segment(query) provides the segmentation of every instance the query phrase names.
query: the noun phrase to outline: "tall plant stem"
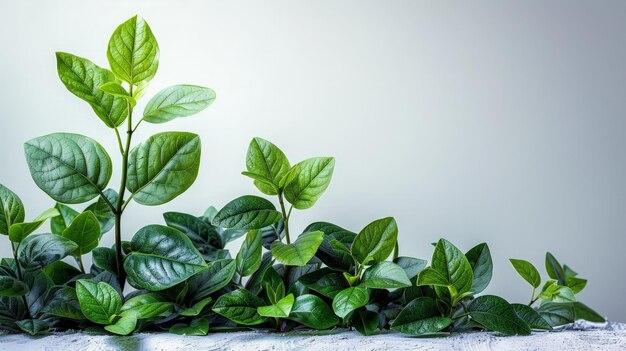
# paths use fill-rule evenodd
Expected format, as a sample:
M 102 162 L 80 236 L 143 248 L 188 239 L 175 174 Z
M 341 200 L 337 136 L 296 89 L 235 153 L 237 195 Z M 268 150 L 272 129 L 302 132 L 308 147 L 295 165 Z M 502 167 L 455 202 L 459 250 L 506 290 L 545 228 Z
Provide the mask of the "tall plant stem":
M 278 194 L 279 202 L 281 209 L 283 220 L 284 227 L 285 231 L 285 236 L 287 244 L 290 244 L 290 239 L 288 221 L 289 223 L 289 216 L 291 211 L 290 209 L 289 214 L 287 214 L 285 206 L 283 197 L 282 192 Z
M 118 281 L 123 290 L 126 278 L 126 274 L 123 267 L 123 258 L 121 231 L 121 221 L 123 212 L 125 208 L 124 203 L 124 198 L 126 187 L 128 168 L 128 162 L 133 131 L 132 119 L 133 107 L 129 102 L 128 105 L 128 111 L 126 144 L 123 150 L 122 168 L 122 172 L 117 202 L 114 213 L 115 213 L 115 242 L 116 264 Z M 130 95 L 133 96 L 133 85 L 130 83 Z

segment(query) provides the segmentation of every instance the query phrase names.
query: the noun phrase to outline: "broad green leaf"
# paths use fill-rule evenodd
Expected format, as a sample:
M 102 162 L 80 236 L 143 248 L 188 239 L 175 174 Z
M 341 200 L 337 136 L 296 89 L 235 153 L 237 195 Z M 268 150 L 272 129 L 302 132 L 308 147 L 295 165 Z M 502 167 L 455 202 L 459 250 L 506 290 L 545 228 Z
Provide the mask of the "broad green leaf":
M 196 217 L 188 214 L 176 212 L 167 212 L 163 214 L 164 220 L 169 227 L 175 228 L 186 234 L 196 246 L 203 245 L 207 243 L 216 248 L 220 248 L 223 247 L 220 236 L 216 228 L 212 226 L 201 218 Z
M 54 234 L 62 235 L 63 231 L 67 228 L 76 216 L 78 216 L 79 212 L 68 206 L 60 203 L 56 203 L 55 208 L 59 211 L 60 215 L 50 219 L 50 224 L 51 232 Z
M 406 274 L 409 279 L 415 278 L 427 265 L 427 261 L 421 259 L 401 256 L 394 259 L 394 263 L 398 265 L 404 270 Z
M 222 259 L 213 262 L 209 262 L 207 269 L 191 277 L 189 281 L 190 293 L 194 297 L 194 301 L 198 301 L 223 288 L 231 282 L 236 271 L 236 264 L 234 259 Z
M 335 315 L 332 310 L 320 297 L 310 294 L 306 294 L 297 297 L 292 308 L 288 319 L 292 320 L 314 329 L 328 329 L 338 324 L 339 320 Z
M 122 299 L 116 290 L 109 285 L 103 282 L 97 282 L 81 279 L 76 281 L 76 292 L 79 302 L 82 311 L 87 318 L 94 323 L 107 325 L 111 323 L 116 315 L 120 312 L 122 304 Z
M 191 321 L 188 325 L 184 323 L 177 323 L 170 327 L 169 332 L 175 334 L 181 335 L 198 336 L 203 336 L 208 334 L 209 328 L 209 321 L 205 318 L 196 318 Z
M 47 220 L 54 217 L 58 216 L 60 214 L 56 208 L 52 208 L 45 211 L 37 217 L 31 222 L 13 223 L 9 229 L 9 239 L 13 242 L 19 243 L 25 238 L 36 230 Z
M 563 267 L 549 251 L 546 254 L 545 262 L 546 270 L 550 278 L 557 280 L 559 285 L 566 285 L 566 279 Z
M 236 261 L 237 271 L 241 277 L 249 276 L 260 268 L 262 255 L 261 234 L 259 230 L 250 230 L 248 233 L 236 257 Z
M 23 281 L 29 288 L 29 292 L 24 296 L 31 316 L 36 316 L 43 310 L 47 303 L 49 291 L 53 285 L 53 283 L 42 270 L 37 269 L 35 270 L 23 270 Z
M 62 133 L 55 133 L 33 139 L 24 144 L 27 162 L 29 166 L 31 175 L 36 184 L 40 188 L 56 201 L 71 204 L 83 203 L 96 197 L 104 190 L 110 179 L 112 170 L 111 160 L 104 148 L 93 139 L 78 134 Z
M 389 289 L 409 287 L 412 285 L 404 270 L 398 265 L 392 262 L 382 261 L 366 269 L 361 281 L 361 285 L 369 288 L 382 289 Z
M 488 245 L 485 243 L 481 243 L 469 250 L 465 255 L 471 266 L 473 271 L 473 280 L 471 290 L 472 292 L 477 293 L 482 292 L 487 287 L 490 282 L 492 277 L 493 267 L 492 259 Z
M 44 333 L 50 329 L 48 324 L 44 320 L 34 319 L 27 319 L 25 320 L 17 321 L 16 323 L 21 330 L 31 335 L 36 335 Z
M 47 304 L 44 309 L 44 312 L 59 317 L 77 320 L 84 320 L 85 316 L 81 310 L 75 288 L 65 286 L 55 292 L 53 297 Z
M 563 265 L 563 269 L 564 273 L 566 279 L 571 277 L 575 277 L 579 274 L 578 273 L 572 270 L 571 267 L 567 266 L 568 265 Z
M 247 325 L 255 325 L 260 324 L 266 321 L 266 318 L 259 315 L 257 309 L 265 304 L 263 300 L 246 290 L 240 289 L 221 295 L 213 307 L 213 311 L 238 324 Z
M 440 331 L 449 326 L 452 322 L 450 318 L 442 316 L 435 300 L 429 297 L 420 297 L 408 303 L 395 319 L 391 325 L 391 329 L 405 334 L 416 335 L 432 334 Z
M 23 204 L 20 198 L 12 191 L 0 183 L 0 234 L 9 235 L 9 228 L 14 224 L 23 222 L 25 217 L 25 212 Z
M 447 279 L 448 285 L 454 288 L 457 294 L 462 294 L 471 290 L 473 279 L 473 272 L 470 263 L 462 252 L 448 241 L 444 239 L 440 239 L 435 248 L 431 263 L 432 268 L 437 271 Z
M 137 103 L 134 97 L 130 96 L 130 95 L 122 85 L 116 81 L 112 81 L 104 84 L 99 87 L 99 89 L 107 94 L 124 99 L 134 107 Z
M 132 239 L 131 244 L 132 253 L 125 257 L 124 268 L 128 275 L 130 281 L 134 287 L 154 291 L 163 290 L 184 281 L 199 272 L 207 268 L 204 260 L 189 238 L 179 231 L 169 227 L 158 225 L 148 225 L 139 230 Z
M 541 317 L 554 327 L 571 323 L 577 320 L 582 319 L 592 322 L 600 323 L 605 322 L 605 319 L 587 306 L 579 302 L 565 302 L 561 303 L 557 302 L 545 302 L 540 305 L 537 311 Z
M 303 233 L 292 244 L 286 244 L 280 241 L 275 241 L 271 246 L 271 251 L 276 260 L 285 265 L 292 266 L 304 266 L 312 259 L 323 240 L 323 233 L 319 231 L 314 231 L 316 232 Z
M 80 271 L 80 270 L 69 264 L 63 261 L 57 261 L 43 267 L 43 271 L 50 280 L 56 285 L 63 285 L 71 281 L 75 280 L 74 278 L 84 273 Z
M 56 53 L 58 76 L 68 90 L 73 94 L 88 103 L 96 114 L 108 127 L 113 128 L 117 127 L 123 123 L 128 114 L 128 105 L 125 99 L 106 94 L 98 88 L 106 83 L 117 81 L 113 73 L 106 69 L 99 67 L 89 60 L 68 53 L 60 52 Z
M 368 336 L 373 334 L 378 328 L 379 322 L 379 318 L 378 313 L 367 310 L 358 310 L 351 316 L 351 321 L 356 330 L 363 335 Z
M 299 278 L 299 281 L 308 288 L 317 292 L 329 298 L 333 298 L 341 291 L 349 287 L 342 274 L 329 268 L 323 268 L 304 275 Z
M 107 325 L 103 328 L 108 331 L 115 334 L 120 335 L 128 335 L 132 333 L 136 327 L 137 323 L 137 315 L 133 313 L 125 313 L 120 316 L 113 324 Z
M 511 305 L 505 300 L 499 297 L 491 295 L 484 295 L 472 300 L 467 306 L 467 311 L 472 319 L 480 324 L 488 330 L 499 332 L 510 335 L 528 335 L 532 332 L 524 320 L 520 319 Z
M 332 268 L 345 271 L 349 270 L 354 266 L 355 262 L 352 256 L 349 248 L 353 242 L 356 234 L 332 223 L 324 222 L 316 222 L 308 225 L 304 232 L 321 231 L 325 234 L 324 239 L 317 252 L 316 255 L 323 263 Z
M 0 276 L 0 296 L 14 297 L 18 296 L 22 296 L 29 292 L 29 288 L 27 285 L 20 281 L 12 277 L 8 276 Z
M 211 302 L 212 302 L 212 297 L 208 297 L 204 299 L 199 301 L 192 306 L 188 308 L 181 311 L 180 314 L 183 316 L 196 316 L 201 313 L 204 308 Z
M 133 93 L 133 98 L 137 101 L 141 99 L 144 96 L 148 89 L 149 85 L 147 81 L 142 81 L 135 85 L 135 89 Z
M 256 137 L 251 140 L 248 149 L 246 159 L 246 167 L 248 172 L 243 172 L 248 176 L 255 179 L 254 185 L 263 193 L 267 195 L 277 195 L 279 190 L 279 184 L 282 178 L 288 173 L 291 168 L 289 161 L 283 152 L 274 144 L 262 138 Z
M 137 319 L 146 319 L 158 316 L 172 310 L 173 304 L 172 302 L 168 302 L 163 296 L 158 293 L 152 292 L 135 296 L 127 300 L 123 305 L 120 310 L 122 314 L 135 314 Z
M 289 294 L 272 305 L 268 306 L 261 306 L 257 308 L 257 311 L 260 316 L 266 317 L 283 318 L 287 318 L 291 311 L 295 301 L 294 294 Z
M 576 294 L 582 291 L 585 287 L 587 283 L 587 280 L 585 279 L 574 277 L 569 277 L 567 278 L 566 279 L 566 283 L 568 287 L 572 290 L 574 294 Z
M 146 122 L 155 123 L 163 123 L 174 119 L 178 117 L 186 117 L 197 113 L 203 110 L 211 104 L 215 99 L 216 95 L 212 89 L 193 85 L 175 85 L 160 91 L 149 101 L 144 110 L 143 118 Z
M 97 267 L 104 270 L 109 272 L 116 273 L 117 269 L 116 264 L 115 250 L 111 248 L 102 247 L 98 247 L 92 250 L 92 256 L 93 264 Z
M 279 221 L 282 217 L 281 213 L 275 209 L 275 206 L 269 201 L 263 198 L 251 195 L 245 195 L 233 200 L 224 206 L 215 216 L 212 221 L 213 226 L 224 228 L 248 230 L 253 229 L 260 229 L 271 225 Z
M 286 199 L 290 203 L 297 209 L 307 209 L 313 206 L 330 184 L 336 160 L 332 157 L 318 157 L 305 160 L 293 166 L 289 172 L 284 176 L 284 194 Z
M 112 229 L 115 223 L 115 215 L 106 200 L 104 200 L 104 197 L 112 204 L 117 204 L 118 196 L 117 192 L 112 189 L 107 189 L 103 192 L 104 196 L 99 196 L 97 201 L 85 208 L 84 212 L 89 211 L 93 212 L 97 219 L 100 224 L 101 232 L 101 236 Z
M 397 241 L 398 229 L 395 219 L 391 217 L 381 219 L 377 220 L 367 225 L 355 238 L 351 250 L 355 259 L 364 265 L 384 261 L 390 255 L 394 248 Z
M 356 286 L 345 289 L 340 292 L 334 297 L 332 305 L 334 311 L 336 315 L 342 318 L 346 317 L 350 313 L 360 307 L 364 306 L 368 303 L 369 299 L 369 294 L 366 288 L 360 286 Z
M 32 269 L 44 267 L 65 257 L 73 253 L 78 247 L 74 242 L 61 236 L 54 234 L 40 234 L 36 235 L 31 235 L 22 241 L 17 254 L 20 264 L 26 269 Z
M 520 275 L 525 280 L 535 288 L 539 287 L 541 283 L 541 278 L 539 273 L 537 269 L 529 262 L 524 260 L 518 259 L 509 259 L 515 269 Z
M 522 319 L 531 329 L 551 330 L 552 328 L 548 322 L 540 316 L 538 312 L 534 309 L 526 305 L 522 304 L 511 304 L 518 317 Z
M 270 303 L 275 304 L 285 296 L 285 290 L 286 292 L 285 284 L 283 281 L 283 279 L 273 267 L 269 266 L 264 270 L 262 280 L 261 282 Z
M 152 136 L 132 149 L 129 156 L 127 189 L 133 193 L 133 199 L 137 202 L 144 205 L 160 205 L 168 202 L 184 192 L 192 185 L 196 178 L 199 167 L 201 150 L 200 139 L 196 134 L 184 132 L 163 132 Z
M 158 68 L 159 50 L 157 42 L 150 28 L 143 18 L 135 16 L 118 26 L 111 37 L 108 46 L 107 56 L 111 69 L 116 76 L 129 83 L 135 85 L 142 81 L 150 81 L 154 76 Z
M 95 216 L 92 212 L 88 211 L 82 213 L 75 218 L 67 229 L 64 230 L 62 236 L 76 243 L 78 247 L 74 254 L 77 255 L 83 255 L 91 251 L 98 246 L 101 233 L 100 228 L 100 224 Z
M 285 236 L 284 226 L 284 222 L 281 217 L 279 221 L 272 225 L 265 227 L 261 229 L 262 237 L 262 243 L 263 247 L 269 250 L 271 249 L 271 245 L 274 241 L 279 240 L 283 240 Z M 309 232 L 306 229 L 305 232 Z

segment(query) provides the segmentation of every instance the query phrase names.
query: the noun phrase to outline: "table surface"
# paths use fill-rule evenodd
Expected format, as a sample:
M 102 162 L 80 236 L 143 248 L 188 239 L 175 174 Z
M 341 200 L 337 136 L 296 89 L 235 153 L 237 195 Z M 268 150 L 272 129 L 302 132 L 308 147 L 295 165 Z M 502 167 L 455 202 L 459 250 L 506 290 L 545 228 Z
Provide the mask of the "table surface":
M 374 336 L 364 337 L 353 331 L 340 330 L 320 331 L 299 331 L 287 333 L 275 333 L 264 331 L 234 332 L 228 333 L 210 333 L 206 336 L 181 336 L 165 333 L 141 333 L 126 337 L 106 335 L 96 335 L 79 332 L 54 333 L 46 336 L 35 337 L 13 334 L 0 335 L 0 350 L 14 351 L 55 350 L 71 351 L 104 350 L 234 350 L 309 350 L 322 351 L 425 350 L 457 351 L 501 350 L 511 351 L 526 350 L 626 350 L 626 324 L 618 323 L 593 324 L 578 322 L 572 326 L 551 332 L 536 332 L 529 336 L 503 336 L 495 333 L 479 332 L 456 334 L 444 337 L 412 337 L 394 333 L 382 333 Z

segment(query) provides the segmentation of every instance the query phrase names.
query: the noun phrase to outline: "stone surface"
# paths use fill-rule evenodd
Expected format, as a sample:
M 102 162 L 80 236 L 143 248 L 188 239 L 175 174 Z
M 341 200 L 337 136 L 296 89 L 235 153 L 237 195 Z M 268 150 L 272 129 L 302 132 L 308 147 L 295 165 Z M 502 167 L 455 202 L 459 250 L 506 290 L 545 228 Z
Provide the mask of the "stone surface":
M 394 333 L 384 333 L 374 336 L 364 337 L 353 331 L 335 330 L 318 332 L 300 331 L 282 334 L 260 331 L 221 333 L 213 333 L 203 337 L 180 336 L 164 333 L 141 333 L 126 337 L 102 335 L 92 335 L 80 332 L 71 332 L 57 333 L 41 337 L 29 337 L 22 335 L 10 334 L 0 335 L 0 350 L 14 351 L 57 350 L 69 351 L 108 350 L 231 350 L 235 351 L 248 350 L 306 350 L 325 351 L 424 350 L 458 351 L 501 350 L 509 351 L 528 350 L 556 350 L 560 351 L 573 350 L 626 350 L 626 324 L 617 323 L 593 324 L 579 322 L 561 330 L 550 332 L 537 332 L 529 336 L 503 336 L 492 333 L 478 332 L 459 334 L 446 337 L 417 338 Z

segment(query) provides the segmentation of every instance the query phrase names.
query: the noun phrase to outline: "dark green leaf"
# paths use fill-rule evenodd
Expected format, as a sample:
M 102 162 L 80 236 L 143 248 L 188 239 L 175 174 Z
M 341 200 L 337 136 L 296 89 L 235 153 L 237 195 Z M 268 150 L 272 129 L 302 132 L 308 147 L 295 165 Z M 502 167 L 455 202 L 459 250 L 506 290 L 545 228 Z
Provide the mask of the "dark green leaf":
M 216 248 L 220 248 L 223 247 L 220 236 L 215 227 L 212 226 L 201 218 L 196 217 L 188 214 L 176 212 L 165 212 L 163 217 L 167 225 L 173 228 L 175 228 L 186 234 L 196 246 L 202 245 L 207 243 Z
M 454 288 L 459 295 L 471 290 L 473 279 L 473 272 L 470 263 L 462 252 L 448 241 L 444 239 L 440 239 L 436 246 L 432 259 L 431 266 L 446 278 L 450 286 Z
M 101 231 L 101 235 L 109 231 L 113 228 L 115 221 L 115 215 L 112 210 L 107 201 L 105 201 L 103 196 L 100 196 L 97 201 L 88 206 L 83 212 L 89 211 L 93 212 L 100 224 Z M 111 189 L 106 189 L 103 193 L 108 201 L 112 204 L 116 204 L 118 199 L 118 193 Z M 68 223 L 72 221 L 70 220 Z
M 260 229 L 271 225 L 279 221 L 282 217 L 281 213 L 275 210 L 275 206 L 268 200 L 256 196 L 246 195 L 238 198 L 225 205 L 215 216 L 212 222 L 213 225 L 224 228 L 248 230 L 253 229 Z
M 295 301 L 288 319 L 292 320 L 314 329 L 327 329 L 339 324 L 339 319 L 334 315 L 333 311 L 322 299 L 317 296 L 309 294 L 305 294 L 297 297 Z
M 55 285 L 63 285 L 74 279 L 77 276 L 83 274 L 80 270 L 69 264 L 63 261 L 57 261 L 43 267 L 44 273 L 52 280 Z
M 61 236 L 52 234 L 29 235 L 21 244 L 18 250 L 18 259 L 21 265 L 27 269 L 32 269 L 44 267 L 69 255 L 75 251 L 78 247 L 74 242 Z
M 34 336 L 35 335 L 41 334 L 49 330 L 49 325 L 45 321 L 37 319 L 27 319 L 25 320 L 17 321 L 16 323 L 22 331 Z
M 368 310 L 363 310 L 359 309 L 351 316 L 351 321 L 356 330 L 360 333 L 367 336 L 372 335 L 378 328 L 379 322 L 379 318 L 378 313 L 373 312 Z
M 342 274 L 332 270 L 329 268 L 323 268 L 300 277 L 299 281 L 308 288 L 317 292 L 329 298 L 333 298 L 341 291 L 349 287 Z
M 523 320 L 518 317 L 513 308 L 507 301 L 499 297 L 491 295 L 484 295 L 473 300 L 467 305 L 467 310 L 471 318 L 489 330 L 499 332 L 510 335 L 529 335 L 531 331 L 529 326 Z
M 182 323 L 178 323 L 173 325 L 169 330 L 170 333 L 181 335 L 198 336 L 202 336 L 207 335 L 209 328 L 209 323 L 207 319 L 203 318 L 196 318 L 191 321 L 189 325 Z
M 471 289 L 472 292 L 477 293 L 482 292 L 487 287 L 490 282 L 492 277 L 493 267 L 492 259 L 488 245 L 485 243 L 481 243 L 469 250 L 465 255 L 471 266 L 473 271 L 473 281 Z
M 194 296 L 194 301 L 198 301 L 223 288 L 231 282 L 236 271 L 236 264 L 234 259 L 222 259 L 213 262 L 209 262 L 207 269 L 191 277 L 189 281 L 190 291 L 188 292 Z
M 546 270 L 550 278 L 557 280 L 559 285 L 566 285 L 566 280 L 565 273 L 562 266 L 550 252 L 547 252 L 545 260 Z
M 548 322 L 540 316 L 538 312 L 534 309 L 526 305 L 522 304 L 511 304 L 511 305 L 518 316 L 532 329 L 552 330 L 552 328 Z
M 515 269 L 520 275 L 525 280 L 535 288 L 539 287 L 541 283 L 541 278 L 539 273 L 537 269 L 529 262 L 524 260 L 516 259 L 509 259 Z
M 452 322 L 450 318 L 442 316 L 438 309 L 437 302 L 433 299 L 429 297 L 420 297 L 408 303 L 393 322 L 391 326 L 392 330 L 411 335 L 419 335 L 430 334 L 438 332 L 449 326 Z
M 0 296 L 5 296 L 9 297 L 22 296 L 26 294 L 29 290 L 28 286 L 22 282 L 12 277 L 8 276 L 0 276 Z
M 192 306 L 188 308 L 181 311 L 180 314 L 183 316 L 196 316 L 201 313 L 204 308 L 211 302 L 212 302 L 212 297 L 208 297 L 204 299 L 199 301 Z
M 117 271 L 116 265 L 115 250 L 111 248 L 97 247 L 92 252 L 93 264 L 97 267 L 104 270 L 114 273 Z
M 266 318 L 261 316 L 257 313 L 257 308 L 264 305 L 264 301 L 246 290 L 239 289 L 220 296 L 213 306 L 213 311 L 236 323 L 244 325 L 253 325 L 260 324 L 266 321 Z
M 406 274 L 409 279 L 415 278 L 427 265 L 427 261 L 425 260 L 409 257 L 401 257 L 403 256 L 395 258 L 393 262 L 400 266 L 404 270 Z
M 76 292 L 81 309 L 85 316 L 94 323 L 107 325 L 111 323 L 115 315 L 119 313 L 122 305 L 121 297 L 115 289 L 109 285 L 103 282 L 95 282 L 81 279 L 76 282 Z
M 397 241 L 398 230 L 396 222 L 394 218 L 389 217 L 377 220 L 367 225 L 355 238 L 351 249 L 354 258 L 362 264 L 377 263 L 385 260 L 390 255 L 394 248 Z
M 259 269 L 261 263 L 262 253 L 261 238 L 262 236 L 259 230 L 250 230 L 248 233 L 236 257 L 237 272 L 241 277 L 249 276 Z
M 75 289 L 70 287 L 63 287 L 55 292 L 53 297 L 45 307 L 43 312 L 59 317 L 78 320 L 83 320 L 85 317 L 81 310 L 77 295 Z

